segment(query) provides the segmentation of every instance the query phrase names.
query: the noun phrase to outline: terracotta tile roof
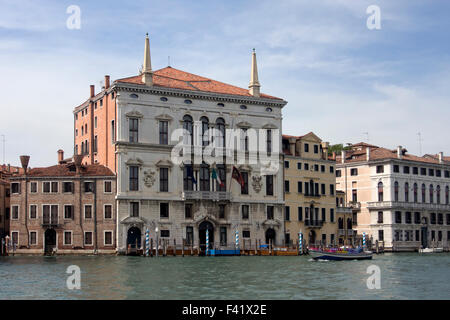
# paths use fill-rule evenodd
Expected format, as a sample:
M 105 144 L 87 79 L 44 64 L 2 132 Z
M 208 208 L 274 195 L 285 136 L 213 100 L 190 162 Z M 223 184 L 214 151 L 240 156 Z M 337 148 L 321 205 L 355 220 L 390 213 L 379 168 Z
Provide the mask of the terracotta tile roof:
M 392 150 L 385 148 L 374 146 L 370 148 L 370 161 L 379 160 L 394 159 L 398 159 L 397 154 L 397 149 Z M 433 164 L 439 164 L 438 158 L 430 157 L 422 156 L 422 157 L 406 153 L 402 155 L 402 160 L 418 162 Z M 366 161 L 366 151 L 362 152 L 361 150 L 354 151 L 350 150 L 351 151 L 346 151 L 346 157 L 345 162 L 348 163 Z M 342 155 L 338 155 L 336 160 L 339 164 L 341 161 Z
M 224 83 L 204 77 L 193 74 L 170 67 L 167 67 L 153 72 L 153 85 L 155 86 L 202 92 L 209 92 L 222 94 L 252 97 L 247 89 L 242 88 Z M 143 84 L 141 75 L 140 75 L 119 79 L 114 82 L 129 83 L 144 85 Z M 264 94 L 261 94 L 261 98 L 278 100 L 283 101 L 283 99 Z
M 59 177 L 76 176 L 75 166 L 72 162 L 68 164 L 61 164 L 48 167 L 34 168 L 29 170 L 27 175 L 30 177 Z M 84 176 L 114 176 L 113 172 L 108 168 L 102 165 L 94 164 L 92 165 L 82 166 L 81 173 Z M 23 176 L 22 174 L 18 174 L 13 177 L 19 177 Z

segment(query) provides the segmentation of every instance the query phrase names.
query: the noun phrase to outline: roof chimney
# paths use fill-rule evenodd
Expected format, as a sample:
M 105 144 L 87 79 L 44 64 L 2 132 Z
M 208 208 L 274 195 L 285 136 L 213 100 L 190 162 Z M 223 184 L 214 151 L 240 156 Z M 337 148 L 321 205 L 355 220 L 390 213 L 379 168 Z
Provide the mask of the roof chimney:
M 148 33 L 146 34 L 145 45 L 144 60 L 142 74 L 142 81 L 146 84 L 144 85 L 152 86 L 153 84 L 153 73 L 151 65 L 151 60 L 150 49 Z
M 341 163 L 345 163 L 346 153 L 346 151 L 344 150 L 342 150 L 341 155 Z
M 255 49 L 253 49 L 252 55 L 251 74 L 251 78 L 249 86 L 249 92 L 252 96 L 256 97 L 260 97 L 260 86 L 261 88 L 258 78 L 258 74 L 256 56 Z
M 366 161 L 369 161 L 370 159 L 370 149 L 368 146 L 366 149 Z
M 105 89 L 108 89 L 110 86 L 110 77 L 109 75 L 105 75 L 105 79 L 104 81 L 105 85 Z
M 439 163 L 441 163 L 442 165 L 443 161 L 443 156 L 444 158 L 443 152 L 439 152 L 438 157 Z
M 403 156 L 402 150 L 402 146 L 398 146 L 397 149 L 397 157 L 400 159 L 402 159 L 402 154 Z
M 90 85 L 90 96 L 92 99 L 95 95 L 95 85 Z
M 76 168 L 76 172 L 79 173 L 80 173 L 82 158 L 83 160 L 83 155 L 80 155 L 78 154 L 73 156 L 73 160 Z
M 321 145 L 322 145 L 323 153 L 323 159 L 327 160 L 328 158 L 328 154 L 329 142 L 322 142 Z
M 24 173 L 27 173 L 27 170 L 29 162 L 30 156 L 26 155 L 22 155 L 21 157 L 20 155 L 20 159 L 23 170 L 24 168 Z
M 332 153 L 332 160 L 336 160 L 336 153 L 334 150 Z
M 64 158 L 64 151 L 61 149 L 60 148 L 57 152 L 58 156 L 57 161 L 58 159 L 58 164 L 61 164 L 63 162 Z

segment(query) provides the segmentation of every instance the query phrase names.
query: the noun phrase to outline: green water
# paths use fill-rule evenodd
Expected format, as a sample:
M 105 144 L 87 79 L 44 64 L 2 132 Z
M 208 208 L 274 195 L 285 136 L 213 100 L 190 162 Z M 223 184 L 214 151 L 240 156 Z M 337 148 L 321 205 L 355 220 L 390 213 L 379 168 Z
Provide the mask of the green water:
M 421 255 L 412 254 L 387 254 L 375 256 L 373 260 L 359 261 L 325 262 L 312 261 L 309 256 L 295 257 L 166 257 L 153 258 L 114 256 L 97 257 L 93 256 L 75 257 L 0 257 L 0 299 L 271 299 L 450 299 L 450 253 Z M 81 290 L 69 290 L 66 285 L 67 275 L 66 270 L 69 265 L 78 265 L 81 270 Z M 368 289 L 366 283 L 368 276 L 367 267 L 371 265 L 378 265 L 381 271 L 381 289 Z

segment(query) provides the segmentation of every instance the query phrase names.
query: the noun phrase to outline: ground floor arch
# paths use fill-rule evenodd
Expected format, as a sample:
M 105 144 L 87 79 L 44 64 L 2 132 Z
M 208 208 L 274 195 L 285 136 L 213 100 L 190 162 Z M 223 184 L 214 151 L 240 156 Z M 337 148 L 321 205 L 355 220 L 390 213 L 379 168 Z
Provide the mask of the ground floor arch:
M 127 248 L 129 245 L 132 249 L 133 248 L 139 249 L 141 246 L 141 230 L 137 227 L 132 227 L 128 229 L 127 238 Z

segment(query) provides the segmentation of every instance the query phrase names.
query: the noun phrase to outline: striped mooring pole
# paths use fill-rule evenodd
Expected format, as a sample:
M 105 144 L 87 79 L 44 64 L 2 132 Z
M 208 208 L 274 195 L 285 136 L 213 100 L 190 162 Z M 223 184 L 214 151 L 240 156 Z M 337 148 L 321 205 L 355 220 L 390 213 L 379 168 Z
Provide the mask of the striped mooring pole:
M 149 243 L 149 230 L 147 227 L 146 232 L 146 256 L 149 256 L 149 248 L 150 250 Z
M 235 235 L 235 242 L 236 250 L 240 249 L 239 248 L 239 233 L 237 229 L 236 228 Z
M 363 248 L 367 247 L 366 246 L 366 235 L 364 231 L 362 235 L 363 235 Z
M 209 231 L 207 228 L 206 233 L 206 255 L 208 255 L 209 251 Z
M 298 235 L 299 247 L 299 251 L 301 255 L 303 252 L 303 236 L 301 232 L 300 231 Z

